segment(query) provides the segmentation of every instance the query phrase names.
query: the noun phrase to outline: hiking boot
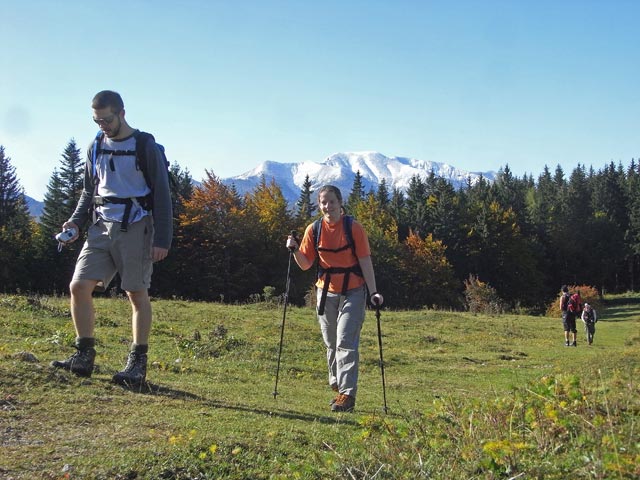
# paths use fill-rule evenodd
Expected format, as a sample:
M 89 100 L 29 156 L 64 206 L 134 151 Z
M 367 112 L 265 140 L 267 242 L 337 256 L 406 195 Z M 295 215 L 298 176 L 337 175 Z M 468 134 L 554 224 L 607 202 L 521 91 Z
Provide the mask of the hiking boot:
M 565 346 L 569 347 L 570 346 L 570 342 L 569 341 L 565 341 Z
M 87 348 L 81 349 L 74 345 L 77 351 L 66 360 L 58 361 L 53 361 L 49 364 L 53 367 L 67 370 L 81 377 L 90 377 L 93 371 L 96 352 L 94 348 Z
M 337 385 L 336 384 L 332 384 L 334 385 L 331 385 L 331 389 L 335 392 L 336 392 L 336 396 L 330 401 L 329 406 L 331 406 L 335 403 L 338 398 L 339 394 L 339 389 Z
M 134 386 L 138 386 L 144 383 L 146 378 L 147 362 L 147 354 L 145 353 L 130 352 L 128 356 L 127 363 L 124 369 L 113 376 L 112 381 L 115 383 L 129 387 Z
M 343 394 L 339 394 L 331 408 L 335 412 L 353 412 L 355 405 L 355 397 L 349 395 Z
M 572 344 L 573 347 L 577 347 L 577 343 L 575 340 Z

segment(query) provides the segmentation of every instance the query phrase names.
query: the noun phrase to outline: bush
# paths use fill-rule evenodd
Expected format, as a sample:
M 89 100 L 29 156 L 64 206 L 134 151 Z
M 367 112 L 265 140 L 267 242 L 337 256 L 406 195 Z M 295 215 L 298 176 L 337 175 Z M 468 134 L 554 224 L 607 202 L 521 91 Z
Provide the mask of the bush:
M 464 293 L 467 307 L 470 313 L 499 314 L 504 313 L 505 307 L 504 301 L 498 295 L 495 289 L 488 284 L 479 280 L 477 276 L 470 274 L 468 279 L 464 281 L 465 289 Z
M 595 287 L 584 285 L 576 286 L 578 285 L 568 285 L 569 293 L 572 294 L 576 292 L 579 292 L 582 299 L 583 303 L 589 303 L 597 311 L 602 305 L 601 298 L 598 291 Z M 546 311 L 546 316 L 550 317 L 558 318 L 562 317 L 559 303 L 560 295 L 558 293 L 558 297 L 549 304 Z

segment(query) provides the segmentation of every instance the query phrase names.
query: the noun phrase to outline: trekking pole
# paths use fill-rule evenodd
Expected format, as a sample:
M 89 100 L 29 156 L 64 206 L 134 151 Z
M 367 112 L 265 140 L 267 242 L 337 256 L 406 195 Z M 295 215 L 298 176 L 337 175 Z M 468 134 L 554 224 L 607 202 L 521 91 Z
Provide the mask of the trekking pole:
M 289 291 L 290 279 L 290 272 L 291 262 L 295 248 L 296 247 L 289 247 L 289 255 L 287 273 L 285 290 L 284 299 L 284 305 L 283 316 L 281 326 L 279 349 L 275 382 L 275 385 L 273 393 L 274 401 L 277 397 L 278 393 L 277 389 L 278 385 L 279 374 L 282 350 L 283 344 L 284 330 L 287 307 Z M 291 236 L 295 238 L 295 231 L 291 231 Z
M 376 312 L 377 325 L 378 337 L 379 350 L 380 358 L 380 367 L 382 380 L 383 394 L 384 405 L 383 410 L 386 415 L 388 410 L 387 406 L 386 395 L 386 389 L 385 380 L 384 365 L 382 345 L 382 340 L 380 318 L 380 306 L 378 302 L 378 299 L 374 297 L 374 304 Z

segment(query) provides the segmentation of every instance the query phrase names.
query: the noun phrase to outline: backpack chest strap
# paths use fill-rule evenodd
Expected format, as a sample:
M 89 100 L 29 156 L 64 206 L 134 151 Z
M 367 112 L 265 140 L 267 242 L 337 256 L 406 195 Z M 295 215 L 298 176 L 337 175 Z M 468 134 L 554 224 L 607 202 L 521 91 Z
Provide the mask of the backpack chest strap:
M 344 274 L 343 282 L 343 286 L 341 294 L 344 296 L 347 292 L 350 275 L 352 273 L 362 277 L 363 275 L 360 265 L 358 264 L 349 267 L 333 267 L 323 268 L 318 265 L 318 278 L 324 276 L 324 282 L 320 301 L 318 307 L 318 315 L 323 315 L 324 313 L 327 295 L 332 273 L 340 273 Z
M 347 244 L 343 246 L 335 249 L 327 248 L 322 247 L 318 246 L 318 251 L 323 251 L 335 253 L 340 252 L 347 249 L 351 248 L 351 244 Z

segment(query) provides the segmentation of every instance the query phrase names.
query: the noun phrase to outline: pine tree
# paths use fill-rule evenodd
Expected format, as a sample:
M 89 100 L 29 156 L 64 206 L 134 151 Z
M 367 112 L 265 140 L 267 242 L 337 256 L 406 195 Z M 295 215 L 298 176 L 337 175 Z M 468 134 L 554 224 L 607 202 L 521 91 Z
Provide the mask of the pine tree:
M 356 207 L 357 204 L 365 199 L 365 192 L 364 187 L 363 178 L 359 170 L 355 173 L 354 181 L 352 187 L 351 192 L 348 197 L 346 204 L 349 211 L 353 211 Z
M 402 191 L 397 187 L 393 187 L 392 194 L 389 206 L 389 213 L 395 218 L 398 225 L 398 241 L 401 242 L 409 235 L 409 228 L 407 220 L 407 213 L 405 197 Z
M 311 189 L 312 185 L 308 174 L 307 174 L 303 183 L 298 201 L 296 203 L 295 217 L 296 219 L 296 226 L 303 229 L 313 218 L 317 209 L 317 207 L 312 200 L 313 190 Z
M 24 192 L 17 178 L 14 167 L 11 163 L 11 158 L 6 155 L 4 146 L 0 145 L 0 291 L 14 291 L 19 288 L 28 289 L 30 285 L 30 269 L 33 256 L 32 243 L 33 225 L 30 218 Z
M 631 163 L 627 171 L 627 183 L 626 188 L 629 201 L 629 229 L 626 236 L 626 243 L 631 252 L 631 256 L 628 267 L 629 273 L 629 287 L 631 291 L 635 291 L 635 287 L 637 283 L 638 264 L 640 263 L 640 165 L 636 163 L 635 159 L 632 159 Z
M 384 209 L 388 209 L 390 202 L 390 197 L 389 192 L 385 178 L 381 178 L 376 194 L 376 199 L 380 205 Z
M 407 223 L 410 230 L 414 233 L 424 238 L 429 232 L 428 220 L 426 212 L 427 188 L 425 184 L 418 175 L 413 175 L 410 179 L 406 194 L 406 201 Z
M 182 212 L 182 208 L 183 202 L 189 200 L 193 193 L 193 179 L 188 169 L 182 169 L 178 163 L 174 161 L 170 167 L 170 174 L 175 180 L 175 185 L 170 182 L 172 202 L 174 220 L 177 219 Z
M 78 253 L 82 245 L 82 237 L 74 243 L 67 245 L 58 251 L 57 244 L 54 240 L 54 235 L 61 231 L 63 223 L 71 217 L 76 207 L 83 189 L 84 169 L 84 163 L 74 139 L 70 139 L 62 154 L 59 167 L 54 170 L 45 192 L 43 212 L 38 227 L 39 231 L 38 240 L 36 244 L 38 265 L 49 274 L 34 279 L 35 286 L 42 291 L 66 292 L 71 278 Z
M 4 146 L 0 145 L 0 225 L 6 225 L 17 218 L 28 219 L 28 211 L 23 189 L 20 185 L 15 172 L 15 168 L 11 163 L 11 158 L 6 156 Z

